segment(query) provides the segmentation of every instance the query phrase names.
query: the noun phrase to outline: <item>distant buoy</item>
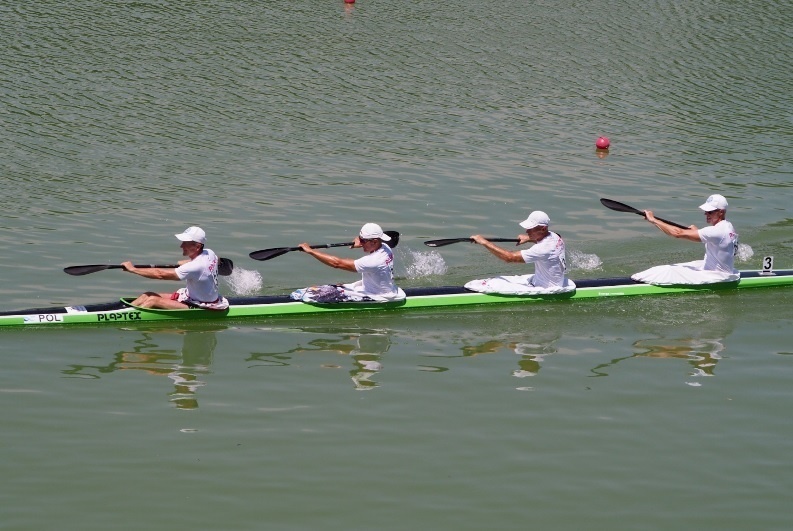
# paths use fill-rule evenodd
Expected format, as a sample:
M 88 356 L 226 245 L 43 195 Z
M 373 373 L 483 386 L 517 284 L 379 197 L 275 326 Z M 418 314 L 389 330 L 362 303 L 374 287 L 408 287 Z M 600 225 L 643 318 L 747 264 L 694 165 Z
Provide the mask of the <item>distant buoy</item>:
M 355 0 L 344 0 L 344 3 L 348 4 L 352 4 L 355 3 Z
M 605 150 L 609 149 L 610 145 L 610 142 L 608 137 L 602 136 L 597 139 L 595 144 L 597 149 L 601 149 Z

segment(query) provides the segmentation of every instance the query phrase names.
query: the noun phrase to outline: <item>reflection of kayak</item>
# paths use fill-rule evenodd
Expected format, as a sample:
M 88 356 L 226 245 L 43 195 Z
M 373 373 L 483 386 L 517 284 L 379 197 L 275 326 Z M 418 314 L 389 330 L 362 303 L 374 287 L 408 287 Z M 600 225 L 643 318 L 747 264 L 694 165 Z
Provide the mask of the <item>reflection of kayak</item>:
M 416 288 L 405 288 L 406 299 L 398 302 L 378 303 L 374 302 L 318 304 L 295 301 L 286 296 L 264 296 L 229 298 L 230 306 L 228 310 L 218 311 L 199 309 L 175 310 L 155 310 L 136 308 L 128 304 L 132 299 L 82 306 L 43 308 L 18 311 L 0 312 L 0 326 L 129 323 L 130 324 L 147 321 L 189 320 L 226 320 L 239 318 L 289 316 L 356 311 L 387 311 L 476 305 L 519 304 L 552 301 L 607 298 L 627 296 L 723 291 L 752 288 L 793 286 L 793 270 L 781 270 L 768 275 L 755 271 L 742 271 L 739 282 L 704 285 L 663 287 L 637 283 L 626 277 L 616 278 L 576 280 L 577 290 L 573 292 L 544 295 L 503 295 L 476 293 L 457 286 Z

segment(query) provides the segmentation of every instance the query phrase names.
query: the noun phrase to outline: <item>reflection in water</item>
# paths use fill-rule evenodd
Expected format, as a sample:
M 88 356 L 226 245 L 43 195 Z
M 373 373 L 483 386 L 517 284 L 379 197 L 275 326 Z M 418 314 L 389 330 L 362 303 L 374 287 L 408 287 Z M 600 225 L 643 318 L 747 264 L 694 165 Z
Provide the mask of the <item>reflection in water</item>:
M 632 354 L 616 357 L 591 369 L 592 377 L 609 376 L 610 368 L 625 360 L 635 359 L 672 360 L 683 360 L 690 368 L 687 375 L 695 379 L 684 383 L 697 388 L 702 385 L 702 378 L 716 375 L 716 366 L 723 357 L 727 348 L 724 344 L 735 328 L 735 314 L 719 302 L 721 297 L 717 294 L 703 297 L 700 303 L 673 305 L 673 301 L 660 299 L 653 300 L 637 301 L 634 310 L 642 312 L 643 320 L 638 323 L 640 329 L 638 338 L 631 343 Z M 702 304 L 707 301 L 707 311 L 702 311 Z
M 512 372 L 515 377 L 522 377 L 533 376 L 539 373 L 540 367 L 540 363 L 544 360 L 546 355 L 554 353 L 557 351 L 555 343 L 560 337 L 556 335 L 553 339 L 539 343 L 515 343 L 511 348 L 522 358 L 518 361 L 519 369 Z
M 349 353 L 355 361 L 357 367 L 350 371 L 350 376 L 357 390 L 368 390 L 378 386 L 376 382 L 370 379 L 383 368 L 379 360 L 380 355 L 386 353 L 390 347 L 390 338 L 386 335 L 379 335 L 371 334 L 359 336 L 356 341 L 356 348 Z
M 305 346 L 299 345 L 291 349 L 276 353 L 253 353 L 248 361 L 254 360 L 265 366 L 289 366 L 294 354 L 332 352 L 352 357 L 354 364 L 350 376 L 356 390 L 372 390 L 380 385 L 372 378 L 383 368 L 379 357 L 388 351 L 391 345 L 391 339 L 386 333 L 373 331 L 339 334 L 335 331 L 334 337 L 325 337 L 312 339 Z M 338 368 L 338 365 L 325 365 L 328 368 Z M 305 332 L 313 332 L 312 329 Z
M 715 376 L 715 365 L 722 359 L 720 352 L 724 351 L 725 347 L 721 339 L 677 339 L 651 339 L 639 340 L 633 343 L 635 353 L 632 355 L 614 359 L 609 362 L 596 366 L 591 370 L 596 377 L 609 375 L 604 369 L 611 367 L 624 360 L 635 358 L 654 358 L 677 359 L 685 360 L 692 368 L 690 376 L 698 377 Z M 699 383 L 688 383 L 693 386 L 699 386 Z
M 512 371 L 512 375 L 519 378 L 523 378 L 537 375 L 546 356 L 557 352 L 556 343 L 561 336 L 555 332 L 533 334 L 528 341 L 511 341 L 490 340 L 479 345 L 462 347 L 463 357 L 469 357 L 489 353 L 495 353 L 503 349 L 508 349 L 519 355 L 518 368 Z
M 192 332 L 185 333 L 182 352 L 182 364 L 174 366 L 172 371 L 168 375 L 174 382 L 175 390 L 168 395 L 179 409 L 194 409 L 198 407 L 198 402 L 196 396 L 197 389 L 206 384 L 199 377 L 209 373 L 215 348 L 217 344 L 216 333 L 205 333 Z
M 62 373 L 67 375 L 84 377 L 99 378 L 101 374 L 111 373 L 120 370 L 140 370 L 155 376 L 166 376 L 173 381 L 174 389 L 168 395 L 177 408 L 187 410 L 198 409 L 197 390 L 206 384 L 200 377 L 209 373 L 217 340 L 215 331 L 190 331 L 169 329 L 156 332 L 157 334 L 174 333 L 183 335 L 183 343 L 181 352 L 160 347 L 155 341 L 156 333 L 144 332 L 143 337 L 135 341 L 132 351 L 121 351 L 113 355 L 113 361 L 105 366 L 83 365 L 72 365 Z

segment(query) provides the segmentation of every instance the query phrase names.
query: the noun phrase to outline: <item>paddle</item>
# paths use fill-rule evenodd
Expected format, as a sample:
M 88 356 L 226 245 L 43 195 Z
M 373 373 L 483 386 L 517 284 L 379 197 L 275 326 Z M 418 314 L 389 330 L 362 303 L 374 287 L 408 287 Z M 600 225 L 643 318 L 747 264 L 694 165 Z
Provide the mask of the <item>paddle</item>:
M 458 238 L 442 239 L 425 241 L 424 244 L 430 247 L 439 247 L 461 242 L 473 242 L 473 239 L 469 237 L 465 237 L 463 238 Z M 485 238 L 489 241 L 494 242 L 511 242 L 517 244 L 520 240 L 513 238 Z
M 300 247 L 280 247 L 254 251 L 249 254 L 250 258 L 261 261 L 268 260 L 282 255 L 292 251 L 300 251 Z M 399 233 L 395 231 L 382 231 L 392 239 L 388 242 L 385 242 L 392 248 L 397 246 L 399 241 Z M 343 243 L 310 245 L 314 248 L 349 247 L 355 244 L 353 242 L 347 242 Z
M 603 198 L 599 199 L 602 205 L 612 210 L 623 212 L 633 213 L 645 217 L 644 211 L 639 210 L 620 202 L 608 199 Z M 674 222 L 666 220 L 657 216 L 655 216 L 658 220 L 681 229 L 687 229 L 690 228 Z
M 110 269 L 123 269 L 123 265 L 116 265 L 99 264 L 95 265 L 86 265 L 72 266 L 64 268 L 64 272 L 70 275 L 76 276 L 80 276 Z M 225 258 L 220 258 L 218 272 L 220 275 L 227 276 L 231 274 L 234 266 L 232 260 Z M 139 268 L 159 268 L 170 269 L 180 267 L 177 265 L 135 265 Z

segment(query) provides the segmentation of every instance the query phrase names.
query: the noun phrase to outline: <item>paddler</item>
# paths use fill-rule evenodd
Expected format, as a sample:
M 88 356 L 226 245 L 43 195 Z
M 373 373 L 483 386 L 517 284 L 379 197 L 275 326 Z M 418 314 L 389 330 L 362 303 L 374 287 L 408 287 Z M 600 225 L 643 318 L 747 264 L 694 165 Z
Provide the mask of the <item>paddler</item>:
M 693 225 L 686 229 L 682 229 L 655 218 L 651 210 L 644 210 L 646 220 L 657 227 L 664 233 L 673 237 L 706 244 L 704 260 L 668 265 L 660 265 L 632 275 L 633 280 L 646 283 L 659 285 L 682 284 L 703 284 L 736 281 L 740 279 L 740 273 L 734 267 L 734 258 L 738 250 L 738 235 L 733 226 L 726 218 L 728 203 L 723 195 L 713 194 L 699 207 L 704 213 L 706 223 L 711 226 L 700 229 Z
M 181 241 L 182 254 L 187 258 L 178 262 L 179 268 L 136 268 L 132 262 L 128 261 L 122 264 L 126 271 L 148 278 L 162 280 L 184 280 L 187 286 L 171 293 L 146 292 L 130 304 L 143 308 L 174 309 L 202 308 L 213 310 L 226 310 L 229 304 L 226 298 L 219 294 L 218 285 L 218 275 L 219 259 L 212 250 L 205 248 L 206 235 L 204 230 L 196 226 L 191 226 L 182 233 L 174 235 Z
M 471 236 L 472 241 L 483 246 L 491 253 L 505 262 L 514 263 L 534 263 L 535 274 L 515 276 L 504 276 L 488 279 L 475 280 L 467 283 L 465 287 L 472 290 L 488 293 L 517 294 L 536 294 L 565 292 L 575 290 L 575 284 L 566 277 L 566 267 L 565 244 L 561 236 L 549 230 L 550 218 L 545 212 L 537 210 L 530 213 L 527 219 L 519 223 L 526 233 L 518 236 L 518 245 L 530 242 L 535 244 L 531 248 L 517 251 L 509 251 L 494 244 L 481 235 L 477 234 Z
M 362 226 L 351 248 L 361 248 L 366 255 L 358 259 L 342 258 L 313 249 L 309 243 L 303 243 L 298 246 L 302 251 L 323 263 L 334 268 L 361 273 L 361 280 L 350 284 L 316 286 L 296 291 L 291 295 L 293 299 L 309 302 L 352 302 L 371 301 L 386 302 L 406 299 L 404 291 L 397 287 L 394 281 L 394 256 L 392 250 L 387 243 L 392 239 L 375 223 L 367 223 Z

